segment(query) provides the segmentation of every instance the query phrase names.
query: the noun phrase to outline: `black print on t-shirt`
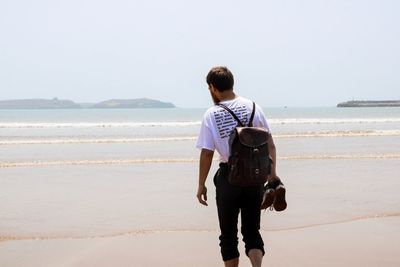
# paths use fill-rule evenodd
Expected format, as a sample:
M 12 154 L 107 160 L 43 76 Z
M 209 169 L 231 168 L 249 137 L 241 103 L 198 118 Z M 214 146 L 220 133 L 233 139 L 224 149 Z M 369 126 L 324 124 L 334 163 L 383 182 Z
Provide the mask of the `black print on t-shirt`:
M 232 116 L 229 112 L 222 108 L 221 108 L 216 111 L 214 111 L 214 115 L 216 122 L 217 127 L 221 140 L 230 136 L 234 129 L 238 124 L 237 122 Z M 246 108 L 246 106 L 242 106 L 234 108 L 231 109 L 243 124 L 243 125 L 247 125 L 248 117 L 248 112 Z

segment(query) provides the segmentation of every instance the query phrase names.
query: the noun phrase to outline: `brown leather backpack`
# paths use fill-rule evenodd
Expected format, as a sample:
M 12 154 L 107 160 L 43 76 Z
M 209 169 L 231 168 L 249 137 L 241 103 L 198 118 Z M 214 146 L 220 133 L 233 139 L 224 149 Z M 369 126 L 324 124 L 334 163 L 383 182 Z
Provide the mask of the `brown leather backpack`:
M 233 139 L 231 141 L 231 152 L 228 160 L 229 172 L 228 181 L 232 184 L 238 186 L 258 186 L 263 184 L 266 182 L 271 170 L 271 160 L 269 156 L 268 143 L 270 134 L 265 128 L 259 127 L 253 127 L 253 120 L 255 112 L 255 104 L 253 101 L 253 107 L 248 126 L 243 125 L 243 124 L 234 113 L 234 112 L 224 105 L 222 104 L 217 104 L 229 112 L 238 124 L 234 131 Z

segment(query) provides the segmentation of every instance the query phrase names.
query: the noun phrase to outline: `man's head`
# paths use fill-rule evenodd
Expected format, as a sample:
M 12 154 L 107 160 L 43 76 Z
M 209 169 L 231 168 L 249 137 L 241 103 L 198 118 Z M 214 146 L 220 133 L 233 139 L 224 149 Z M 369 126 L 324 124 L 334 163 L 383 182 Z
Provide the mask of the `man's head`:
M 225 94 L 225 92 L 233 91 L 234 79 L 232 74 L 228 68 L 226 67 L 220 66 L 216 66 L 218 67 L 213 67 L 209 72 L 206 78 L 207 84 L 214 103 L 216 104 L 220 102 L 221 100 L 221 94 Z
M 234 89 L 233 88 L 234 82 L 234 78 L 230 70 L 226 67 L 220 66 L 216 66 L 218 67 L 213 67 L 209 72 L 206 78 L 207 83 L 210 87 L 211 85 L 220 92 L 221 92 Z

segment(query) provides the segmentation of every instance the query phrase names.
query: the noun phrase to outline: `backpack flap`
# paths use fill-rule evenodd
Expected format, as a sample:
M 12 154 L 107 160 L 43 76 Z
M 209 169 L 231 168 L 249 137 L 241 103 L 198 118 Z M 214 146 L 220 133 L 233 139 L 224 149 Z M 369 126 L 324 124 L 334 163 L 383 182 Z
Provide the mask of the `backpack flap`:
M 236 131 L 239 142 L 243 145 L 254 148 L 264 145 L 268 143 L 269 136 L 269 132 L 265 129 L 260 127 L 236 127 Z

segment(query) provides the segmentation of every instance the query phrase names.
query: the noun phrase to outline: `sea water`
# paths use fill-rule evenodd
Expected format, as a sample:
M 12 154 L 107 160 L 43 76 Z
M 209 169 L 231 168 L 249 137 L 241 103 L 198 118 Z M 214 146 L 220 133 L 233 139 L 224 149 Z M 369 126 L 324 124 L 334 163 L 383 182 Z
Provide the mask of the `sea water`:
M 217 167 L 217 161 L 213 165 L 208 180 L 210 207 L 204 208 L 196 203 L 195 194 L 197 183 L 198 159 L 199 151 L 194 147 L 204 109 L 175 108 L 171 109 L 82 109 L 60 110 L 0 110 L 0 235 L 3 239 L 12 238 L 82 237 L 108 235 L 142 231 L 197 230 L 214 230 L 218 228 L 213 200 L 212 176 Z M 288 211 L 279 214 L 270 212 L 263 221 L 263 228 L 267 230 L 293 228 L 385 214 L 397 214 L 400 210 L 400 200 L 394 188 L 399 187 L 400 147 L 400 108 L 264 108 L 277 147 L 278 157 L 278 172 L 288 188 Z

